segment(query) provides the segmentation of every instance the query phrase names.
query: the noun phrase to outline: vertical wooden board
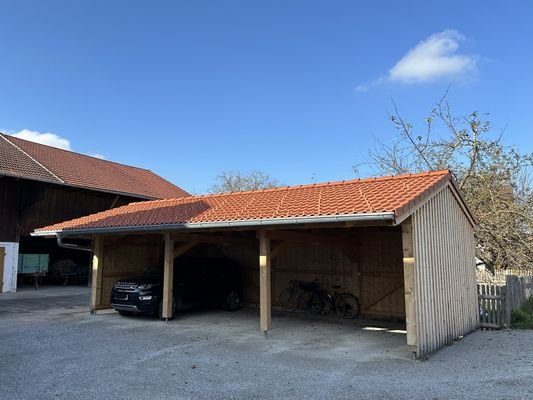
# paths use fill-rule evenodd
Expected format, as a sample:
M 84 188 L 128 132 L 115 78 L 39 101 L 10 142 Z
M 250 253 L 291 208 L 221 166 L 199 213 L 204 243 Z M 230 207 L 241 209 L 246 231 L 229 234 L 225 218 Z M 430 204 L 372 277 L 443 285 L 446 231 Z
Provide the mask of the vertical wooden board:
M 164 253 L 163 288 L 163 302 L 162 317 L 166 319 L 172 318 L 173 302 L 173 279 L 174 267 L 173 269 L 174 261 L 174 241 L 170 232 L 164 233 Z
M 501 309 L 500 300 L 496 300 L 496 324 L 501 326 L 501 320 L 500 315 Z M 499 297 L 500 293 L 499 287 L 495 287 L 495 295 Z
M 415 263 L 413 245 L 413 239 L 412 224 L 410 220 L 402 225 L 403 262 L 404 285 L 405 307 L 406 320 L 407 342 L 408 345 L 417 346 L 415 298 L 416 294 L 415 289 L 414 277 L 415 273 Z
M 427 267 L 426 252 L 423 247 L 426 246 L 427 235 L 425 231 L 425 225 L 423 222 L 425 205 L 420 208 L 419 212 L 415 213 L 412 217 L 414 224 L 414 242 L 415 256 L 418 266 L 415 270 L 415 283 L 417 296 L 415 297 L 417 313 L 417 338 L 418 342 L 417 351 L 417 355 L 421 356 L 427 353 L 428 333 L 427 304 L 427 297 L 425 291 L 425 276 Z
M 5 247 L 0 247 L 0 293 L 4 292 L 3 291 L 4 283 L 4 269 L 5 251 Z
M 259 234 L 260 247 L 259 256 L 260 292 L 260 329 L 265 332 L 271 329 L 271 270 L 270 247 L 270 239 L 267 238 L 264 231 L 260 231 Z
M 426 216 L 427 230 L 431 233 L 428 235 L 431 244 L 428 250 L 430 262 L 428 270 L 429 274 L 428 285 L 428 295 L 431 299 L 431 330 L 430 334 L 431 346 L 431 351 L 437 348 L 441 345 L 440 341 L 445 339 L 445 333 L 443 329 L 439 327 L 439 320 L 443 318 L 447 319 L 446 313 L 447 311 L 444 305 L 448 302 L 446 298 L 439 299 L 439 294 L 435 289 L 435 285 L 439 279 L 438 274 L 440 270 L 447 269 L 446 260 L 442 250 L 442 242 L 438 239 L 443 236 L 444 228 L 444 221 L 440 221 L 438 217 L 440 209 L 439 196 L 437 196 L 430 201 L 428 206 L 433 208 L 438 212 L 428 213 Z
M 457 208 L 453 208 L 451 202 L 447 200 L 445 196 L 439 196 L 439 200 L 444 214 L 449 216 L 444 221 L 445 228 L 444 233 L 446 238 L 452 238 L 455 236 L 454 240 L 448 240 L 444 241 L 443 251 L 446 262 L 446 269 L 450 272 L 452 280 L 452 287 L 453 293 L 450 291 L 446 291 L 446 296 L 448 305 L 448 317 L 451 324 L 451 329 L 445 344 L 451 344 L 460 334 L 461 305 L 463 293 L 460 287 L 460 282 L 462 274 L 460 266 L 462 261 L 457 258 L 458 250 L 455 246 L 458 242 L 461 229 L 459 221 L 456 218 L 456 212 Z
M 104 263 L 103 265 L 104 255 L 104 237 L 100 236 L 93 236 L 93 241 L 92 274 L 93 278 L 92 280 L 91 295 L 91 301 L 90 306 L 91 310 L 95 310 L 102 307 L 103 300 L 102 292 L 103 288 L 102 281 L 103 271 Z

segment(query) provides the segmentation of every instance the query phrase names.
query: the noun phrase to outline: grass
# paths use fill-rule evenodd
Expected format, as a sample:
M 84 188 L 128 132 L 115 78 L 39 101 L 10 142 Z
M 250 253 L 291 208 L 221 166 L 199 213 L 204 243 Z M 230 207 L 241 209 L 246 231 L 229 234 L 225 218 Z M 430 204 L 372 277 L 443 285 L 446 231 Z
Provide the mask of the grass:
M 533 329 L 533 296 L 527 300 L 521 308 L 512 312 L 511 317 L 511 328 L 516 329 Z

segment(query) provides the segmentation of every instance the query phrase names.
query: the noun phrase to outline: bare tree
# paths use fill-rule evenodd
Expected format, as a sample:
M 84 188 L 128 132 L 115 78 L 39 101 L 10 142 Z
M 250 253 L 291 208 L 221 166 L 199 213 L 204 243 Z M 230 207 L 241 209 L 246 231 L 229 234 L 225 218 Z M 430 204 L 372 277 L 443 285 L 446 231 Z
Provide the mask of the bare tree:
M 265 189 L 280 186 L 279 181 L 267 174 L 256 170 L 251 171 L 225 171 L 218 175 L 215 183 L 211 188 L 212 193 L 232 192 L 250 190 Z
M 446 93 L 423 122 L 423 128 L 418 129 L 402 117 L 396 105 L 390 119 L 397 131 L 390 145 L 379 141 L 375 148 L 369 151 L 370 162 L 380 173 L 397 174 L 446 169 L 451 170 L 460 188 L 479 223 L 476 233 L 476 256 L 492 270 L 501 269 L 526 269 L 533 270 L 533 190 L 531 179 L 531 174 L 533 163 L 533 154 L 524 154 L 514 147 L 503 146 L 502 140 L 503 131 L 497 136 L 492 135 L 490 121 L 486 119 L 489 114 L 481 114 L 475 111 L 466 116 L 456 117 L 452 114 Z

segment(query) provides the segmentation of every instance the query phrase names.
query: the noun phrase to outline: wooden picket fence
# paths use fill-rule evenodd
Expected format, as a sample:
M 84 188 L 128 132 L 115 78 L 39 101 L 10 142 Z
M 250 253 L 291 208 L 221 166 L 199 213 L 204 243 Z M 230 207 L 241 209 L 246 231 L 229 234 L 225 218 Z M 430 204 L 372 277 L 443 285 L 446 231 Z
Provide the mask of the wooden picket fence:
M 506 286 L 500 286 L 489 284 L 478 284 L 478 297 L 480 313 L 480 327 L 488 329 L 500 329 L 505 326 L 507 320 L 506 316 L 505 295 Z
M 500 329 L 510 327 L 511 314 L 513 310 L 520 308 L 527 299 L 533 295 L 533 276 L 519 276 L 507 275 L 505 286 L 499 285 L 481 283 L 477 285 L 478 289 L 478 296 L 480 315 L 480 327 L 484 329 Z

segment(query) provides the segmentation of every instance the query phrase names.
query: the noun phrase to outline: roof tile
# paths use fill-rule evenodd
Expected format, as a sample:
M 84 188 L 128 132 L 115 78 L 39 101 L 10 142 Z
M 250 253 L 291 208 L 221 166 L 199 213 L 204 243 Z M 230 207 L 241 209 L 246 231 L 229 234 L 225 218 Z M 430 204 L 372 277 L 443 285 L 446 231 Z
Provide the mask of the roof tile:
M 36 143 L 0 133 L 0 175 L 16 176 L 21 178 L 38 180 L 101 191 L 125 194 L 145 198 L 175 198 L 190 195 L 185 191 L 148 170 L 117 163 L 61 149 Z
M 226 193 L 214 195 L 185 197 L 181 198 L 133 203 L 125 206 L 38 229 L 37 232 L 79 231 L 120 227 L 138 227 L 150 225 L 190 224 L 226 221 L 250 221 L 264 219 L 325 216 L 330 215 L 348 215 L 379 212 L 390 212 L 398 215 L 406 209 L 410 202 L 428 193 L 451 179 L 450 171 L 435 172 L 329 183 L 277 188 L 264 190 Z

